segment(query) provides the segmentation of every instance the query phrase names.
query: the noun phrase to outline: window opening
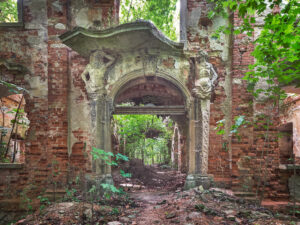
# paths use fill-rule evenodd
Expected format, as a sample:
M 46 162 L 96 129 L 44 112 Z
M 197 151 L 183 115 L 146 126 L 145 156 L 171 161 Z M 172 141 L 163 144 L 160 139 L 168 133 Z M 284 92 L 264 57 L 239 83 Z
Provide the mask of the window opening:
M 6 26 L 17 25 L 21 25 L 22 23 L 22 0 L 4 0 L 0 1 L 0 26 Z
M 29 121 L 26 114 L 24 110 L 25 104 L 25 100 L 23 94 L 15 94 L 0 98 L 0 126 L 1 130 L 0 155 L 0 163 L 23 163 L 25 160 L 24 156 L 25 154 L 25 145 L 24 140 L 26 136 L 27 131 L 29 127 Z

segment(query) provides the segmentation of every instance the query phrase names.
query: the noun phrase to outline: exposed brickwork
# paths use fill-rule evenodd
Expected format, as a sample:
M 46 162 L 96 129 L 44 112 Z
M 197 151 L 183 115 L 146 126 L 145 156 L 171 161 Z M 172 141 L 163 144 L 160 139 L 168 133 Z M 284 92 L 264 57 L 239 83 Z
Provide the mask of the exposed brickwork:
M 53 185 L 55 180 L 59 182 L 58 189 L 68 182 L 72 184 L 74 176 L 82 172 L 90 173 L 92 169 L 90 155 L 92 143 L 90 130 L 81 128 L 75 124 L 71 126 L 69 119 L 74 117 L 86 119 L 85 106 L 89 105 L 88 96 L 81 75 L 88 61 L 61 43 L 58 36 L 76 26 L 98 29 L 108 27 L 118 22 L 118 0 L 99 1 L 89 0 L 79 1 L 45 0 L 32 1 L 24 0 L 24 28 L 0 28 L 0 58 L 11 62 L 20 64 L 27 68 L 29 72 L 24 73 L 8 70 L 4 65 L 0 64 L 0 73 L 6 81 L 22 86 L 30 91 L 25 96 L 26 103 L 25 110 L 30 121 L 30 126 L 26 140 L 25 163 L 23 169 L 0 169 L 0 207 L 4 206 L 9 198 L 17 202 L 22 198 L 21 193 L 34 196 L 38 195 Z M 218 75 L 211 101 L 210 124 L 209 173 L 213 174 L 216 182 L 231 185 L 237 191 L 255 191 L 259 173 L 267 175 L 260 181 L 265 184 L 265 197 L 277 199 L 282 198 L 288 198 L 287 184 L 290 173 L 279 169 L 280 157 L 277 138 L 278 112 L 274 111 L 273 123 L 269 129 L 269 141 L 267 147 L 262 136 L 266 134 L 266 130 L 262 123 L 257 127 L 249 126 L 241 129 L 241 139 L 231 137 L 232 159 L 232 171 L 229 167 L 229 154 L 223 138 L 214 131 L 216 122 L 224 118 L 225 114 L 230 116 L 233 123 L 236 115 L 245 115 L 248 120 L 253 121 L 258 117 L 254 117 L 254 110 L 265 111 L 266 105 L 250 104 L 252 97 L 247 91 L 246 82 L 241 79 L 254 59 L 251 55 L 253 48 L 251 42 L 254 38 L 241 34 L 235 37 L 229 53 L 232 57 L 232 61 L 228 68 L 228 61 L 223 58 L 225 42 L 219 42 L 210 38 L 213 23 L 206 16 L 209 10 L 208 5 L 204 0 L 187 0 L 188 11 L 191 15 L 188 21 L 188 49 L 195 53 L 202 49 L 208 53 L 209 62 L 212 64 Z M 75 115 L 70 106 L 70 100 L 80 107 L 80 115 Z M 170 57 L 162 62 L 166 68 L 174 68 L 174 61 Z M 191 91 L 194 87 L 194 80 L 189 78 L 187 86 Z M 181 158 L 187 160 L 187 149 L 182 149 Z M 229 100 L 232 106 L 229 113 L 225 103 Z M 187 146 L 183 143 L 188 141 L 182 133 L 182 148 Z M 233 19 L 235 27 L 240 22 L 235 15 Z M 182 162 L 182 169 L 186 170 L 187 163 Z M 229 83 L 227 69 L 231 70 Z M 206 35 L 199 34 L 201 29 Z
M 1 79 L 25 87 L 30 93 L 25 95 L 26 105 L 25 110 L 30 121 L 30 126 L 26 140 L 26 150 L 24 167 L 20 169 L 0 169 L 0 208 L 6 208 L 6 201 L 14 201 L 17 209 L 24 193 L 28 196 L 36 196 L 42 193 L 48 187 L 52 188 L 54 180 L 59 181 L 57 188 L 61 187 L 80 171 L 91 172 L 90 160 L 87 155 L 91 148 L 89 131 L 73 130 L 72 133 L 77 140 L 71 148 L 73 153 L 69 159 L 68 154 L 68 92 L 72 86 L 82 92 L 76 99 L 76 103 L 88 102 L 84 83 L 80 76 L 86 65 L 87 61 L 61 43 L 58 36 L 74 26 L 77 26 L 76 21 L 76 7 L 82 8 L 90 6 L 91 10 L 91 19 L 96 18 L 92 15 L 96 8 L 101 9 L 103 21 L 100 21 L 101 27 L 110 26 L 118 21 L 118 9 L 119 1 L 108 1 L 106 5 L 92 1 L 82 1 L 83 5 L 70 4 L 66 1 L 40 0 L 35 2 L 24 0 L 24 28 L 0 28 L 0 58 L 12 63 L 17 63 L 27 68 L 29 72 L 9 71 L 4 65 L 0 64 Z M 112 22 L 110 18 L 116 18 Z M 92 21 L 92 24 L 98 23 Z
M 247 90 L 247 83 L 241 79 L 248 70 L 248 65 L 254 63 L 254 58 L 250 55 L 254 48 L 252 42 L 254 38 L 243 34 L 238 35 L 233 38 L 231 51 L 232 57 L 230 86 L 226 86 L 226 62 L 217 53 L 208 39 L 194 30 L 207 30 L 208 26 L 211 30 L 211 23 L 207 18 L 208 6 L 205 1 L 197 0 L 190 0 L 188 3 L 188 10 L 191 15 L 191 18 L 195 18 L 194 13 L 196 8 L 201 11 L 198 24 L 190 21 L 191 27 L 188 27 L 188 34 L 189 46 L 196 51 L 199 49 L 205 49 L 208 53 L 210 62 L 212 63 L 218 74 L 218 80 L 211 100 L 210 131 L 209 173 L 214 175 L 215 181 L 228 187 L 232 187 L 234 191 L 256 191 L 257 183 L 261 182 L 261 191 L 264 189 L 265 197 L 276 199 L 288 199 L 288 181 L 289 173 L 279 169 L 280 161 L 280 156 L 277 136 L 278 132 L 279 112 L 275 110 L 271 111 L 272 118 L 272 122 L 268 131 L 266 130 L 266 126 L 261 125 L 256 128 L 250 125 L 240 130 L 241 140 L 234 136 L 231 137 L 232 160 L 232 171 L 229 167 L 229 154 L 228 150 L 229 144 L 221 135 L 217 135 L 215 129 L 217 121 L 225 118 L 226 108 L 224 104 L 226 100 L 226 88 L 231 91 L 230 101 L 232 105 L 231 110 L 231 118 L 233 124 L 235 116 L 243 115 L 251 122 L 255 121 L 258 117 L 254 115 L 255 109 L 258 114 L 266 111 L 268 104 L 261 104 L 256 103 L 252 104 L 253 100 L 252 96 Z M 234 26 L 239 26 L 240 22 L 236 14 L 233 19 Z M 264 136 L 268 132 L 270 141 L 266 142 Z

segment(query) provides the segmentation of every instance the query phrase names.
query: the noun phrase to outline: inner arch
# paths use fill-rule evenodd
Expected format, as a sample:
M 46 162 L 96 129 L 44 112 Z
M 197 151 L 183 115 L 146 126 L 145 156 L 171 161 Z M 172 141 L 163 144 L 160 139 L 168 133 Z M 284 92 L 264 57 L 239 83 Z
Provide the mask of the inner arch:
M 169 81 L 161 77 L 155 76 L 143 76 L 131 80 L 126 83 L 120 88 L 115 97 L 114 102 L 115 105 L 119 105 L 123 103 L 131 103 L 135 106 L 145 105 L 160 106 L 184 106 L 185 104 L 186 98 L 180 89 L 176 85 Z

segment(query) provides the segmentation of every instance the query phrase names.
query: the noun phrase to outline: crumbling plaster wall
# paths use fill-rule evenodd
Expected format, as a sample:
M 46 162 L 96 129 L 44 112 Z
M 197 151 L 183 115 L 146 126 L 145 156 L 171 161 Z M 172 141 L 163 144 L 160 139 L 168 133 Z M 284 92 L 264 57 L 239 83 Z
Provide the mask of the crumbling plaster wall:
M 25 95 L 26 103 L 26 112 L 31 123 L 26 140 L 25 164 L 21 167 L 11 169 L 7 167 L 0 169 L 0 174 L 2 178 L 0 182 L 0 209 L 11 210 L 20 208 L 21 193 L 29 197 L 45 193 L 46 189 L 52 185 L 55 180 L 59 180 L 57 188 L 62 188 L 66 182 L 72 182 L 72 178 L 79 171 L 91 171 L 90 164 L 85 151 L 90 151 L 91 145 L 89 137 L 89 127 L 85 121 L 89 119 L 87 94 L 81 75 L 88 61 L 72 51 L 60 41 L 59 35 L 75 26 L 82 25 L 76 23 L 80 17 L 80 10 L 87 7 L 92 8 L 90 19 L 94 25 L 96 20 L 102 24 L 102 28 L 110 25 L 107 16 L 118 18 L 109 12 L 118 13 L 115 9 L 119 1 L 114 1 L 110 4 L 103 6 L 99 3 L 95 5 L 94 1 L 35 0 L 35 1 L 24 0 L 23 15 L 24 27 L 0 27 L 0 59 L 6 62 L 20 64 L 29 71 L 22 73 L 11 71 L 1 64 L 2 79 L 26 88 L 29 93 Z M 72 177 L 68 171 L 74 172 Z M 73 154 L 68 154 L 71 148 Z M 7 208 L 7 201 L 11 203 Z M 103 13 L 99 16 L 99 11 Z
M 26 103 L 25 110 L 30 121 L 31 121 L 27 137 L 25 142 L 26 152 L 24 168 L 11 171 L 11 169 L 0 169 L 1 178 L 0 185 L 0 208 L 6 208 L 7 211 L 19 206 L 20 195 L 24 190 L 25 185 L 29 182 L 32 184 L 32 189 L 27 191 L 30 193 L 40 189 L 39 185 L 47 179 L 48 162 L 44 159 L 48 159 L 47 150 L 47 144 L 48 136 L 46 131 L 48 130 L 48 98 L 47 94 L 48 88 L 48 51 L 47 46 L 48 34 L 47 23 L 48 25 L 47 14 L 47 2 L 44 0 L 36 1 L 24 1 L 24 28 L 12 27 L 0 27 L 0 58 L 5 60 L 10 63 L 17 63 L 22 65 L 27 68 L 28 72 L 12 71 L 3 66 L 1 67 L 2 75 L 1 79 L 25 87 L 30 93 L 25 95 Z M 13 204 L 7 205 L 7 199 Z
M 210 135 L 208 167 L 209 173 L 214 175 L 216 181 L 220 180 L 228 179 L 229 174 L 228 161 L 228 153 L 222 150 L 221 152 L 223 139 L 213 131 L 217 121 L 226 118 L 226 129 L 231 126 L 231 105 L 232 99 L 231 94 L 232 90 L 231 83 L 231 61 L 232 51 L 230 43 L 230 36 L 221 35 L 220 39 L 214 39 L 211 37 L 219 25 L 225 25 L 229 22 L 221 18 L 217 18 L 213 20 L 208 19 L 207 15 L 210 9 L 211 5 L 206 3 L 206 1 L 190 0 L 187 3 L 187 39 L 188 43 L 187 45 L 190 50 L 194 52 L 204 51 L 208 56 L 209 62 L 212 64 L 218 75 L 218 78 L 215 84 L 214 91 L 211 99 L 210 122 Z
M 182 56 L 169 56 L 168 52 L 159 52 L 152 54 L 143 53 L 137 52 L 132 52 L 124 54 L 117 56 L 118 60 L 112 69 L 108 71 L 107 75 L 107 81 L 106 88 L 108 92 L 113 89 L 117 90 L 122 87 L 118 86 L 118 81 L 123 80 L 125 82 L 131 80 L 133 75 L 139 76 L 143 75 L 148 76 L 155 75 L 156 72 L 166 75 L 165 78 L 169 77 L 173 77 L 173 79 L 179 81 L 184 88 L 188 81 L 189 69 L 189 63 L 186 57 Z
M 91 120 L 89 97 L 81 76 L 89 60 L 82 57 L 61 43 L 58 36 L 76 26 L 82 26 L 86 28 L 100 29 L 117 23 L 119 1 L 113 0 L 107 5 L 102 5 L 92 0 L 76 0 L 72 1 L 52 0 L 24 0 L 24 28 L 0 28 L 0 57 L 12 62 L 19 63 L 26 67 L 29 72 L 20 76 L 16 76 L 7 72 L 6 80 L 26 87 L 30 91 L 26 98 L 26 111 L 31 122 L 26 141 L 26 162 L 22 170 L 1 169 L 0 194 L 1 207 L 7 207 L 7 199 L 17 202 L 13 207 L 17 207 L 20 199 L 20 194 L 26 190 L 28 195 L 40 193 L 46 189 L 52 179 L 60 180 L 62 185 L 73 178 L 68 177 L 67 170 L 77 170 L 91 171 L 90 160 L 87 155 L 93 145 L 90 138 L 91 129 L 90 124 L 86 122 Z M 263 145 L 263 140 L 258 138 L 261 133 L 266 132 L 263 128 L 256 130 L 250 127 L 243 133 L 241 142 L 228 136 L 223 139 L 214 130 L 217 121 L 226 118 L 226 130 L 230 129 L 232 121 L 235 115 L 252 115 L 253 107 L 248 103 L 252 98 L 246 91 L 246 83 L 241 79 L 248 65 L 254 61 L 250 54 L 253 49 L 251 43 L 252 39 L 243 34 L 239 35 L 234 39 L 229 36 L 223 36 L 219 39 L 213 39 L 211 35 L 219 25 L 223 25 L 229 22 L 219 18 L 208 20 L 207 14 L 211 6 L 203 0 L 187 0 L 186 34 L 182 35 L 187 37 L 186 50 L 191 57 L 188 62 L 189 56 L 178 56 L 170 57 L 167 52 L 144 52 L 112 53 L 113 57 L 120 57 L 119 61 L 107 74 L 106 90 L 110 92 L 114 89 L 113 84 L 130 75 L 134 71 L 145 71 L 145 75 L 157 71 L 163 71 L 178 80 L 191 91 L 194 87 L 195 77 L 189 77 L 190 71 L 195 63 L 193 56 L 204 50 L 207 54 L 209 61 L 213 66 L 218 75 L 211 101 L 210 107 L 208 172 L 214 175 L 217 182 L 229 183 L 233 178 L 233 184 L 237 189 L 242 186 L 244 177 L 247 182 L 249 177 L 255 179 L 255 167 L 259 161 L 252 160 L 245 175 L 242 170 L 248 162 L 244 161 L 243 156 L 257 157 L 261 152 L 256 150 Z M 271 196 L 278 194 L 276 190 L 278 174 L 276 172 L 277 161 L 270 162 L 272 178 L 267 186 Z M 232 170 L 230 169 L 228 152 L 221 147 L 225 140 L 231 143 L 232 155 Z M 278 147 L 274 138 L 271 153 L 277 159 Z M 155 56 L 149 65 L 143 63 L 143 57 Z M 54 171 L 60 171 L 59 177 L 53 177 L 51 170 L 57 161 Z M 239 22 L 235 16 L 232 20 L 237 27 Z M 27 184 L 32 184 L 28 190 L 24 188 Z M 284 194 L 284 184 L 280 184 Z
M 250 125 L 246 128 L 242 128 L 240 132 L 241 140 L 234 136 L 228 135 L 217 135 L 214 129 L 218 120 L 225 119 L 225 133 L 230 134 L 231 125 L 235 122 L 233 117 L 243 115 L 250 121 L 254 121 L 254 111 L 261 113 L 265 112 L 267 104 L 259 102 L 253 102 L 253 97 L 247 90 L 247 84 L 242 78 L 248 69 L 248 65 L 254 63 L 254 58 L 250 55 L 254 47 L 252 43 L 259 32 L 259 27 L 263 19 L 259 17 L 255 30 L 255 35 L 250 37 L 245 34 L 240 34 L 235 36 L 227 35 L 220 36 L 220 39 L 213 39 L 211 36 L 219 25 L 225 25 L 231 22 L 235 27 L 239 26 L 241 22 L 235 13 L 228 21 L 221 18 L 217 18 L 210 20 L 207 15 L 210 9 L 211 5 L 202 0 L 187 0 L 187 48 L 191 51 L 197 52 L 201 50 L 207 53 L 209 61 L 214 67 L 218 74 L 218 78 L 212 95 L 210 107 L 210 132 L 209 155 L 208 164 L 209 168 L 208 172 L 213 175 L 216 183 L 223 186 L 231 186 L 236 192 L 250 191 L 254 190 L 257 182 L 264 171 L 268 170 L 268 174 L 266 180 L 265 197 L 280 198 L 287 198 L 287 183 L 280 181 L 279 162 L 279 155 L 278 142 L 276 138 L 276 133 L 278 121 L 277 115 L 269 130 L 269 146 L 267 151 L 265 146 L 263 135 L 267 132 L 264 123 L 255 128 Z M 274 110 L 272 115 L 276 115 L 279 113 Z M 262 164 L 261 169 L 258 165 Z

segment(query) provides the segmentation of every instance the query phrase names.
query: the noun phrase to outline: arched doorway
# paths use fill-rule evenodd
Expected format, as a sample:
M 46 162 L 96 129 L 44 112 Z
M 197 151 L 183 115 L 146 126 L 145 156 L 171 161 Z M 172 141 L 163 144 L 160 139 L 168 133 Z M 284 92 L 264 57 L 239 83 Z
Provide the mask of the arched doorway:
M 111 116 L 116 113 L 130 114 L 128 113 L 141 114 L 148 113 L 158 115 L 168 115 L 178 122 L 179 128 L 186 134 L 185 153 L 183 167 L 187 167 L 188 174 L 187 181 L 187 188 L 197 186 L 209 179 L 207 175 L 209 142 L 210 99 L 213 83 L 217 76 L 213 70 L 211 64 L 207 63 L 206 56 L 200 53 L 185 52 L 183 43 L 174 43 L 160 33 L 151 22 L 142 21 L 125 24 L 110 29 L 99 31 L 92 31 L 79 28 L 61 35 L 63 42 L 84 57 L 89 58 L 89 63 L 82 74 L 82 78 L 85 83 L 87 98 L 86 108 L 89 112 L 90 125 L 88 124 L 91 142 L 91 146 L 111 152 Z M 92 160 L 92 172 L 99 181 L 111 177 L 111 169 L 100 161 Z M 129 108 L 120 108 L 117 104 L 128 101 L 134 103 Z
M 186 142 L 188 134 L 188 121 L 186 105 L 186 98 L 181 90 L 176 85 L 162 77 L 154 76 L 142 76 L 131 80 L 121 86 L 114 99 L 114 109 L 113 114 L 148 114 L 166 117 L 170 117 L 176 124 L 179 129 L 180 136 L 180 140 L 177 140 L 177 150 L 180 154 L 177 153 L 177 159 L 171 159 L 177 162 L 177 166 L 181 165 L 179 169 L 186 172 L 187 166 L 187 156 L 188 142 Z M 127 103 L 126 107 L 121 105 Z M 128 106 L 129 102 L 130 106 Z
M 152 124 L 154 116 L 162 121 L 171 121 L 172 127 L 167 128 L 172 130 L 172 135 L 168 137 L 168 152 L 163 152 L 164 160 L 153 160 L 151 164 L 147 158 L 147 149 L 145 144 L 146 140 L 159 140 L 159 134 L 155 134 L 155 129 L 151 136 L 145 129 L 144 142 L 137 150 L 141 152 L 140 154 L 131 154 L 130 151 L 138 152 L 134 149 L 129 150 L 123 142 L 127 139 L 122 136 L 118 136 L 115 131 L 111 131 L 112 137 L 112 150 L 115 154 L 120 153 L 124 154 L 131 159 L 129 166 L 134 168 L 126 168 L 143 183 L 149 184 L 149 180 L 152 180 L 151 185 L 155 184 L 157 186 L 166 184 L 162 183 L 169 183 L 176 177 L 177 183 L 173 185 L 178 187 L 180 179 L 176 174 L 162 172 L 157 170 L 159 165 L 169 166 L 173 168 L 173 171 L 187 172 L 188 164 L 187 155 L 188 157 L 188 138 L 189 132 L 188 128 L 189 124 L 188 112 L 186 106 L 187 98 L 182 90 L 174 83 L 166 79 L 164 73 L 159 76 L 152 76 L 137 75 L 132 79 L 128 80 L 119 86 L 119 90 L 114 92 L 112 115 L 127 115 L 127 117 L 123 117 L 131 120 L 134 119 L 141 122 L 141 115 L 143 119 L 148 118 L 152 118 Z M 150 176 L 157 171 L 157 175 Z M 113 120 L 115 126 L 116 117 Z M 147 162 L 152 166 L 146 166 Z M 137 133 L 136 137 L 140 137 Z M 121 138 L 122 142 L 118 142 Z M 171 184 L 168 188 L 172 188 Z

